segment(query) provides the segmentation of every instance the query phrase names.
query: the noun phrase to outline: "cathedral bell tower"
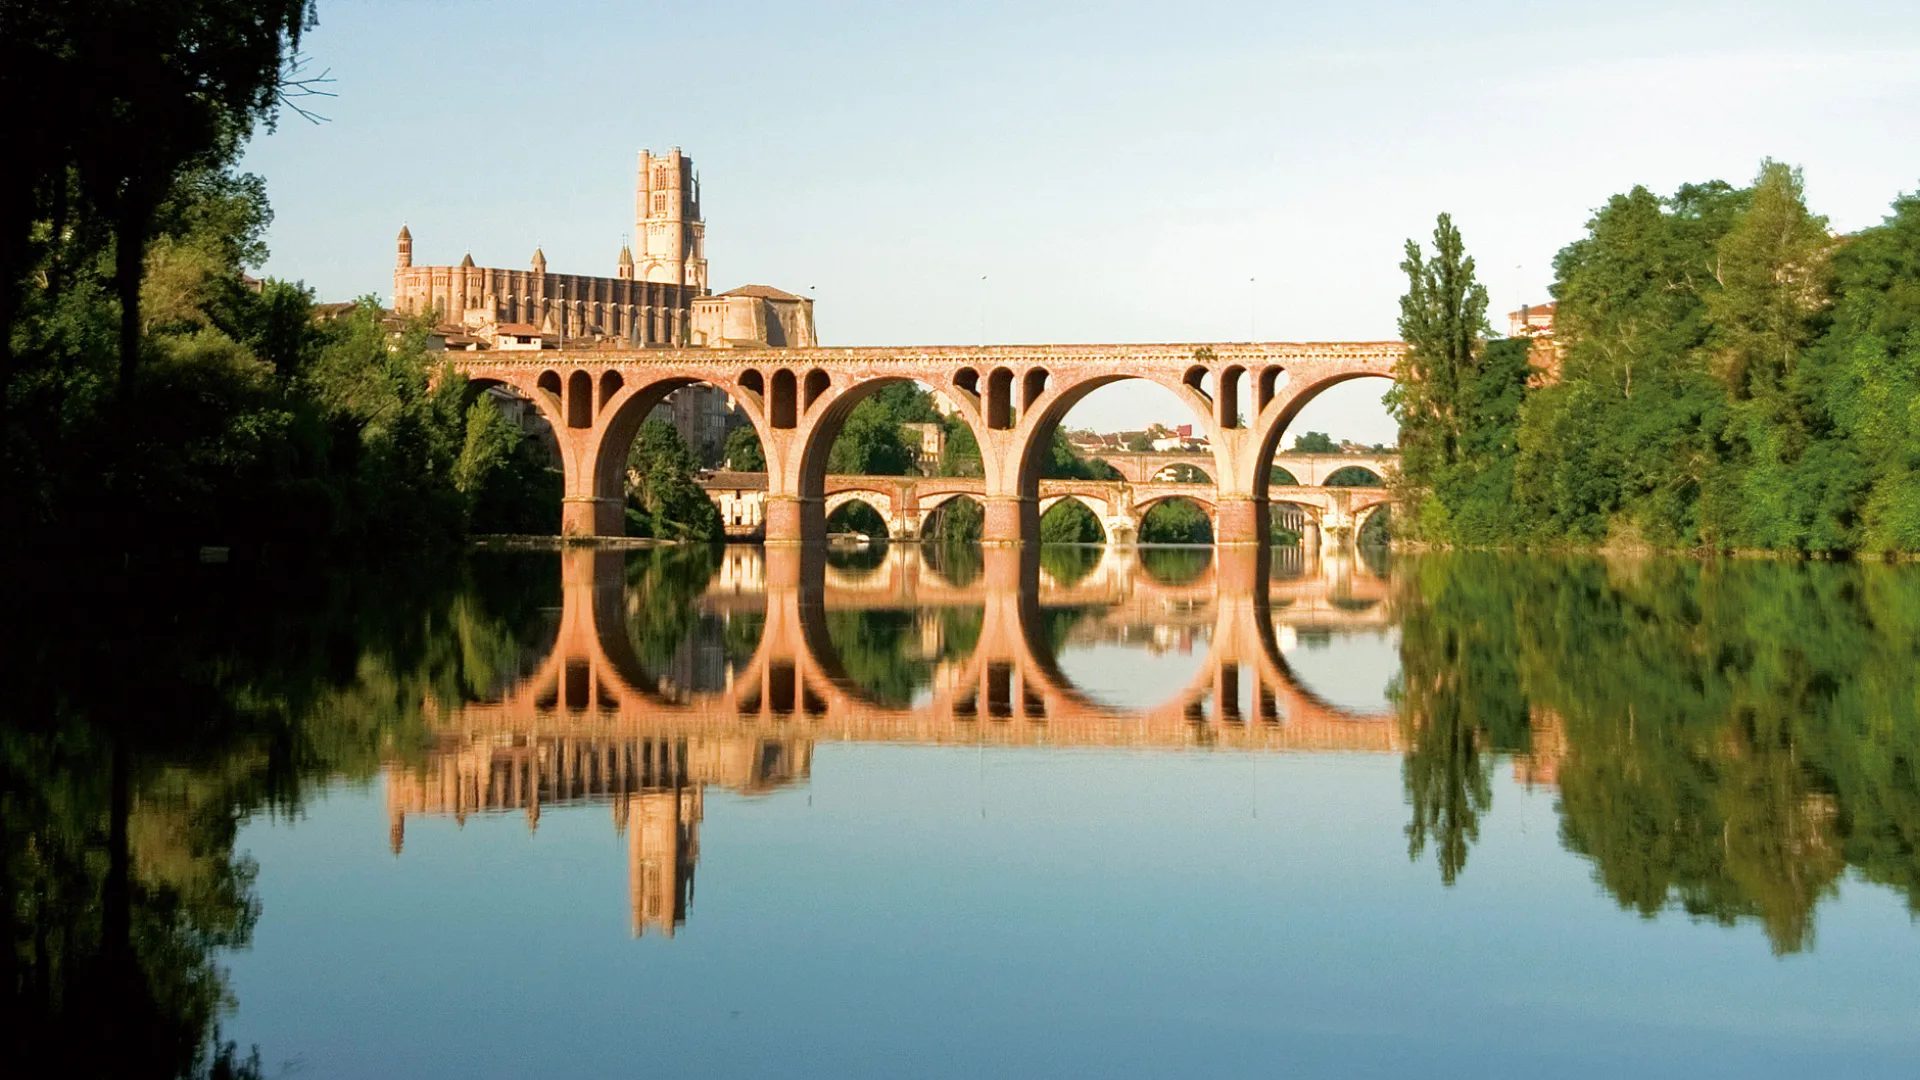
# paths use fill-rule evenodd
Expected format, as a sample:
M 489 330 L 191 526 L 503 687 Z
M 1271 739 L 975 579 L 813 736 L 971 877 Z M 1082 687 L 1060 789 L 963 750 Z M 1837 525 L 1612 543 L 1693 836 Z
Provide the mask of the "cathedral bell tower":
M 701 214 L 699 180 L 691 160 L 676 147 L 661 157 L 644 150 L 639 153 L 635 214 L 635 234 L 638 250 L 635 254 L 635 278 L 640 281 L 687 286 L 695 296 L 708 293 L 707 264 L 704 254 L 704 222 Z

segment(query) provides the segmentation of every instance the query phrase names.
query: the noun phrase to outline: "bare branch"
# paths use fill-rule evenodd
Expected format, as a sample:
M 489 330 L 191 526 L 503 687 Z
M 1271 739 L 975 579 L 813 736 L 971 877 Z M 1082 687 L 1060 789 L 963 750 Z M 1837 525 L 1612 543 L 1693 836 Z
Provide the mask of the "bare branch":
M 330 77 L 330 68 L 322 70 L 318 75 L 308 75 L 304 72 L 311 58 L 300 54 L 293 54 L 283 67 L 275 88 L 276 101 L 311 123 L 318 124 L 330 120 L 301 104 L 300 99 L 321 97 L 332 98 L 338 95 L 324 87 L 336 81 Z

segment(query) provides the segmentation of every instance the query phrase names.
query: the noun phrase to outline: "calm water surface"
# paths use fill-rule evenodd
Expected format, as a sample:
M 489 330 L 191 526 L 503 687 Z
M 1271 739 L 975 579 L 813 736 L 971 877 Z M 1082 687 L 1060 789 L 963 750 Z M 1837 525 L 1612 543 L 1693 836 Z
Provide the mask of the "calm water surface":
M 899 547 L 837 556 L 749 549 L 504 555 L 339 581 L 225 566 L 89 595 L 14 656 L 20 707 L 6 720 L 6 832 L 16 1015 L 78 1060 L 108 1053 L 172 1069 L 215 1031 L 268 1075 L 474 1077 L 664 1072 L 698 1076 L 1267 1075 L 1915 1076 L 1920 1045 L 1920 568 L 1471 556 L 1325 558 L 1175 549 L 1002 551 Z

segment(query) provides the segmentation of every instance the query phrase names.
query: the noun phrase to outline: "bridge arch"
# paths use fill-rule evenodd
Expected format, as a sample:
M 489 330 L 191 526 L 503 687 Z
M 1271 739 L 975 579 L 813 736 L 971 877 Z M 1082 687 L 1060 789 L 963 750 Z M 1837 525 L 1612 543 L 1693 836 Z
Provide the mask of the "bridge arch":
M 902 383 L 924 385 L 924 379 L 902 375 L 869 375 L 862 377 L 815 368 L 822 380 L 817 393 L 809 397 L 809 410 L 800 422 L 798 454 L 792 472 L 792 489 L 799 501 L 799 536 L 803 541 L 824 536 L 826 510 L 824 504 L 828 462 L 833 447 L 854 409 L 886 387 Z M 985 457 L 987 445 L 978 409 L 963 404 L 958 414 L 974 433 Z M 945 385 L 931 384 L 930 389 L 946 392 L 956 389 L 955 382 L 964 372 L 950 376 Z
M 835 516 L 842 510 L 857 506 L 864 507 L 879 518 L 882 538 L 893 539 L 896 528 L 896 517 L 893 498 L 890 494 L 866 488 L 849 488 L 830 493 L 824 499 L 823 512 L 830 528 Z
M 718 378 L 689 375 L 659 379 L 638 385 L 623 381 L 614 384 L 602 407 L 601 431 L 591 468 L 592 493 L 606 514 L 609 501 L 620 527 L 602 530 L 600 535 L 624 535 L 624 513 L 627 458 L 642 423 L 675 391 L 703 384 L 726 393 L 752 425 L 764 448 L 769 445 L 771 435 L 760 395 L 742 387 L 738 378 Z
M 1254 494 L 1261 502 L 1267 499 L 1271 473 L 1280 441 L 1303 409 L 1318 396 L 1334 386 L 1361 378 L 1379 378 L 1393 381 L 1392 370 L 1337 369 L 1307 383 L 1276 403 L 1270 416 L 1264 417 L 1259 425 L 1259 438 L 1252 476 Z

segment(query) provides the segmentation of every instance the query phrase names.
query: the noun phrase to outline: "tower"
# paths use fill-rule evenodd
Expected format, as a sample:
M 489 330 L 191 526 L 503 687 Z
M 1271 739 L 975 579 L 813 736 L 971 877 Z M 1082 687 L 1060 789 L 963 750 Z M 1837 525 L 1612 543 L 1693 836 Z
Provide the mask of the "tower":
M 404 223 L 397 237 L 397 268 L 410 268 L 412 264 L 412 238 L 409 230 Z
M 701 216 L 699 182 L 691 160 L 676 147 L 662 157 L 640 150 L 636 188 L 635 233 L 637 244 L 635 279 L 642 281 L 687 286 L 695 296 L 707 294 L 707 264 L 704 255 L 704 222 Z

